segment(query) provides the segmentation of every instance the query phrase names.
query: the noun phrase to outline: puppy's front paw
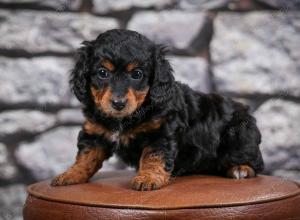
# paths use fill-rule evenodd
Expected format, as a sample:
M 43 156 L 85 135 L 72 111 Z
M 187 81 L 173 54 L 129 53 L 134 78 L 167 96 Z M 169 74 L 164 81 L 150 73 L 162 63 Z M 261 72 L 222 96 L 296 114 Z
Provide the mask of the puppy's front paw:
M 165 180 L 159 176 L 151 175 L 138 175 L 132 180 L 131 185 L 132 183 L 132 189 L 140 191 L 147 191 L 160 189 L 162 186 L 167 185 L 168 181 Z
M 53 179 L 51 183 L 51 186 L 63 186 L 77 184 L 84 183 L 88 180 L 87 179 L 82 177 L 82 176 L 74 174 L 73 172 L 65 172 L 58 176 Z
M 239 179 L 255 177 L 256 175 L 255 171 L 250 166 L 246 165 L 237 165 L 239 166 L 235 166 L 228 170 L 227 175 L 227 177 L 233 178 L 235 179 Z

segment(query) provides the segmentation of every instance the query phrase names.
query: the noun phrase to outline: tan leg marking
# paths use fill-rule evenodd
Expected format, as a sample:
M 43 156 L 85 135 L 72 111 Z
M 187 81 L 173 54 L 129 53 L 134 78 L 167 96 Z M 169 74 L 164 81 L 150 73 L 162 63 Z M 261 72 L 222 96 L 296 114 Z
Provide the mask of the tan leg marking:
M 100 147 L 93 147 L 89 148 L 85 148 L 80 152 L 79 153 L 76 158 L 76 162 L 66 171 L 60 175 L 54 178 L 51 183 L 52 186 L 61 186 L 75 184 L 83 183 L 87 182 L 89 178 L 97 172 L 101 167 L 103 162 L 107 157 L 107 156 L 104 152 Z
M 170 179 L 170 173 L 166 171 L 165 172 L 164 166 L 165 168 L 165 161 L 163 161 L 162 157 L 159 155 L 153 153 L 151 148 L 150 147 L 146 147 L 143 152 L 140 161 L 138 174 L 133 178 L 132 183 L 132 189 L 137 190 L 143 191 L 154 190 L 161 188 L 163 186 L 168 184 Z

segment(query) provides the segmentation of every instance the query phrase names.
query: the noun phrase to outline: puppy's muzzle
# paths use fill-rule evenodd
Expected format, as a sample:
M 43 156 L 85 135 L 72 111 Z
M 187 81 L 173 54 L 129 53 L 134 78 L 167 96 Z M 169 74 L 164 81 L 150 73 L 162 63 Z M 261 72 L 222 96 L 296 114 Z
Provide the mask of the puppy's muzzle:
M 118 111 L 121 111 L 126 106 L 127 100 L 124 98 L 120 99 L 115 99 L 111 100 L 111 104 L 114 109 Z

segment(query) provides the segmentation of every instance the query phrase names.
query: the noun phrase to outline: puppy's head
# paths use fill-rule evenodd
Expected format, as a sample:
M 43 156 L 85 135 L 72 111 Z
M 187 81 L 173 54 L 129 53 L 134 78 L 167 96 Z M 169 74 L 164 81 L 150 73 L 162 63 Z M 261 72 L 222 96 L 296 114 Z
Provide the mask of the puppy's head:
M 163 48 L 155 44 L 145 37 L 136 32 L 127 30 L 110 30 L 98 36 L 96 40 L 89 42 L 83 42 L 84 46 L 79 49 L 77 62 L 72 72 L 70 83 L 73 90 L 77 98 L 84 104 L 92 103 L 102 112 L 111 117 L 120 118 L 129 116 L 145 103 L 149 98 L 149 103 L 156 105 L 165 103 L 172 95 L 172 85 L 174 80 L 171 67 L 169 63 L 165 58 Z

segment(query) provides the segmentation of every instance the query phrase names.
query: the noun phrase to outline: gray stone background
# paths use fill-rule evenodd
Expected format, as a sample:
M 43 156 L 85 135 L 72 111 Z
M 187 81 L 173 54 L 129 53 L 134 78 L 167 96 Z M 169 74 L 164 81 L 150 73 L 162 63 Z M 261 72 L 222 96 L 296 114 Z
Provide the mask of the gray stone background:
M 76 152 L 76 137 L 83 119 L 79 104 L 70 92 L 68 86 L 68 76 L 75 50 L 83 40 L 91 40 L 103 31 L 114 28 L 126 28 L 139 31 L 157 42 L 168 44 L 171 51 L 169 58 L 174 68 L 176 78 L 188 84 L 195 89 L 206 92 L 216 92 L 232 97 L 250 105 L 251 109 L 256 117 L 263 136 L 262 150 L 266 165 L 265 173 L 300 180 L 300 7 L 300 0 L 135 0 L 0 0 L 0 153 L 0 219 L 21 219 L 21 208 L 26 195 L 25 186 L 36 181 L 52 177 L 62 171 L 73 162 Z M 104 166 L 105 170 L 125 168 L 123 164 L 118 163 L 117 158 L 112 158 Z

